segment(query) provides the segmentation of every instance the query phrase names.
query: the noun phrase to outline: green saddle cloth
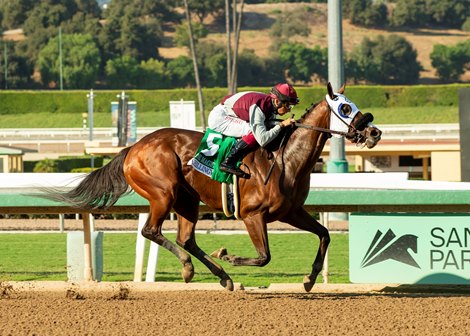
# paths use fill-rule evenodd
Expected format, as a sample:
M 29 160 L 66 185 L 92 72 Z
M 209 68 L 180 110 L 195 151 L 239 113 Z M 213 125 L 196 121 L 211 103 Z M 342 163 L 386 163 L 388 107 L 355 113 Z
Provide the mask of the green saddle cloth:
M 237 138 L 225 136 L 208 128 L 207 128 L 203 138 L 194 158 L 192 159 L 191 164 L 196 170 L 217 181 L 232 184 L 232 174 L 220 171 L 219 168 L 219 164 L 224 161 L 227 156 L 230 152 Z

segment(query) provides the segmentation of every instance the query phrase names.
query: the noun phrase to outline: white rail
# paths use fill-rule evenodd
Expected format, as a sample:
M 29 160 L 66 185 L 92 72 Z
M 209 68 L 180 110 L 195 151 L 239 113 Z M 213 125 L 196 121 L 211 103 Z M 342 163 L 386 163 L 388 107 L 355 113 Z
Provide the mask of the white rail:
M 383 139 L 412 138 L 459 139 L 459 124 L 410 124 L 398 125 L 385 124 L 383 125 L 377 125 L 383 132 Z M 25 128 L 23 129 L 0 129 L 0 142 L 13 140 L 89 140 L 89 128 Z M 93 140 L 110 140 L 113 133 L 113 128 L 93 128 Z M 162 127 L 139 127 L 136 134 L 140 138 Z

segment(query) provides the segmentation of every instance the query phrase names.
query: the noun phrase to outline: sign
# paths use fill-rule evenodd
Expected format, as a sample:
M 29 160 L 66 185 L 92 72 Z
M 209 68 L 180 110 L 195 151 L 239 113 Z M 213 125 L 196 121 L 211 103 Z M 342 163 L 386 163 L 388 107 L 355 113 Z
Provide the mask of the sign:
M 136 107 L 137 103 L 134 101 L 129 101 L 128 104 L 127 123 L 128 121 L 127 128 L 128 132 L 127 133 L 127 145 L 131 145 L 137 141 L 137 119 L 136 112 L 137 114 Z M 112 146 L 118 146 L 119 141 L 118 136 L 118 130 L 119 108 L 119 102 L 111 102 L 112 131 Z
M 170 126 L 173 128 L 178 128 L 192 130 L 196 130 L 196 118 L 195 101 L 185 101 L 181 100 L 179 101 L 170 101 Z
M 349 244 L 350 280 L 354 283 L 389 283 L 412 284 L 470 284 L 470 215 L 466 214 L 377 214 L 351 214 L 349 221 Z

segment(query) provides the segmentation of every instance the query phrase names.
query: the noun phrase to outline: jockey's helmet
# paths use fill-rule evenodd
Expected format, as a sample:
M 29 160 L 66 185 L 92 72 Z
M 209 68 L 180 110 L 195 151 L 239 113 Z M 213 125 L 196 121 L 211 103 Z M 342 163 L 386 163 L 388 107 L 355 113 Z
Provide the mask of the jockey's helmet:
M 295 105 L 299 103 L 299 99 L 298 99 L 296 91 L 293 87 L 293 86 L 287 83 L 279 83 L 274 86 L 271 90 L 270 95 L 273 98 L 277 98 L 282 103 L 287 103 L 291 105 Z

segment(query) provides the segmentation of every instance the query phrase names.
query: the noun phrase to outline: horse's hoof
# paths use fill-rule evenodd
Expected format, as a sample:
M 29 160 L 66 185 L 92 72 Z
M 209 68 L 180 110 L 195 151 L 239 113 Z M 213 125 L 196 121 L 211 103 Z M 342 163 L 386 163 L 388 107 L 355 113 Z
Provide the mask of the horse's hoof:
M 315 283 L 315 279 L 312 280 L 310 276 L 306 275 L 304 278 L 303 282 L 304 288 L 306 292 L 310 292 L 313 287 Z
M 225 247 L 221 247 L 220 249 L 215 251 L 211 253 L 211 256 L 215 258 L 220 259 L 228 254 L 227 249 Z
M 224 279 L 220 280 L 220 284 L 226 289 L 230 291 L 233 291 L 234 289 L 233 281 L 229 278 L 230 279 Z
M 184 264 L 184 265 L 181 272 L 182 277 L 185 282 L 185 283 L 189 283 L 192 279 L 194 276 L 194 268 L 192 263 L 186 263 L 188 264 Z

